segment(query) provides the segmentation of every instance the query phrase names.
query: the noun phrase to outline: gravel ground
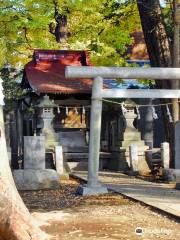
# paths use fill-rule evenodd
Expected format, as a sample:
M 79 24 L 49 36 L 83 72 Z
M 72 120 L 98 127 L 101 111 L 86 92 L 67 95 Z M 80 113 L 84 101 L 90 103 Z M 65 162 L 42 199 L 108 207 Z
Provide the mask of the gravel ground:
M 149 240 L 154 239 L 175 240 L 179 239 L 180 230 L 180 226 L 178 222 L 151 210 L 150 208 L 143 206 L 139 203 L 136 203 L 124 198 L 120 194 L 111 193 L 99 196 L 87 197 L 77 196 L 75 192 L 79 182 L 72 179 L 71 180 L 62 182 L 60 189 L 56 190 L 38 191 L 21 191 L 20 193 L 26 205 L 30 210 L 40 226 L 44 231 L 52 236 L 54 236 L 53 239 L 60 240 L 75 240 L 79 239 L 83 240 L 116 239 L 134 240 L 138 239 Z M 138 236 L 137 232 L 140 232 Z

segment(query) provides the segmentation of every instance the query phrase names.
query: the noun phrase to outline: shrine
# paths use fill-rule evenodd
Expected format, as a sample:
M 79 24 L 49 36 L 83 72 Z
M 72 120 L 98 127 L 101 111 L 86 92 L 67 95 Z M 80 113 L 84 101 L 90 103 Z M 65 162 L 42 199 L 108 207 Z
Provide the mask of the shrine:
M 16 127 L 17 133 L 17 143 L 18 147 L 13 147 L 13 151 L 18 153 L 12 156 L 12 165 L 13 169 L 24 169 L 25 137 L 31 136 L 44 137 L 45 155 L 45 169 L 57 169 L 57 165 L 64 169 L 58 169 L 59 174 L 64 172 L 64 175 L 74 170 L 87 170 L 88 164 L 88 160 L 90 119 L 92 84 L 94 80 L 91 78 L 65 78 L 65 70 L 66 66 L 91 66 L 88 52 L 84 51 L 54 50 L 35 50 L 31 61 L 25 65 L 23 78 L 21 86 L 26 92 L 26 96 L 19 101 L 17 112 L 19 113 Z M 129 146 L 134 142 L 138 143 L 141 148 L 138 154 L 141 160 L 142 171 L 150 172 L 145 160 L 145 150 L 153 145 L 153 130 L 152 126 L 147 130 L 142 127 L 153 122 L 153 118 L 147 119 L 143 117 L 137 120 L 137 111 L 133 105 L 126 109 L 128 112 L 124 112 L 122 107 L 116 105 L 103 102 L 102 109 L 102 121 L 100 145 L 100 160 L 99 165 L 100 169 L 106 169 L 118 171 L 127 171 L 130 169 L 129 154 Z M 104 89 L 124 88 L 114 77 L 110 79 L 104 79 L 103 84 Z M 62 161 L 63 157 L 63 164 L 55 162 L 58 159 Z M 125 99 L 118 99 L 122 104 Z M 162 139 L 159 138 L 159 145 Z M 58 151 L 59 156 L 55 156 Z M 129 85 L 125 87 L 129 89 Z M 128 104 L 126 100 L 125 104 Z

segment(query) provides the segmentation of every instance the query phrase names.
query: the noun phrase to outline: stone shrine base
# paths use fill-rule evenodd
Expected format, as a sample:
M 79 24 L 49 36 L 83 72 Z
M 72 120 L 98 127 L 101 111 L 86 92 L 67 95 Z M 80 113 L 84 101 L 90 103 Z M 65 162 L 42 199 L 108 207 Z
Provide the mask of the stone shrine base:
M 13 173 L 14 180 L 16 184 L 18 190 L 33 190 L 50 189 L 54 189 L 59 188 L 59 177 L 56 171 L 51 169 L 46 169 L 42 170 L 42 169 L 37 170 L 29 169 L 21 169 L 17 170 L 14 170 Z

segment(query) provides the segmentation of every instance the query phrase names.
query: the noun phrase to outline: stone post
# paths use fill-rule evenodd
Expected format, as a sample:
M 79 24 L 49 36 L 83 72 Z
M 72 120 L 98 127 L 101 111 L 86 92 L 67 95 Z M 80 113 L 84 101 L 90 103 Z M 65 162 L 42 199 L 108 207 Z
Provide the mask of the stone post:
M 137 172 L 138 172 L 138 149 L 137 145 L 133 144 L 132 143 L 129 147 L 130 163 L 130 167 L 132 171 Z
M 56 170 L 61 180 L 64 179 L 69 179 L 69 175 L 65 172 L 64 165 L 63 150 L 62 146 L 55 146 L 55 160 Z
M 167 142 L 163 142 L 165 143 L 161 143 L 161 159 L 163 163 L 164 169 L 169 169 L 170 161 L 170 154 L 169 143 Z
M 94 195 L 98 194 L 107 193 L 107 188 L 102 186 L 98 181 L 99 161 L 100 142 L 101 128 L 101 124 L 102 104 L 102 100 L 101 93 L 103 86 L 103 79 L 100 77 L 96 77 L 94 80 L 93 84 L 92 93 L 91 116 L 90 123 L 90 140 L 89 147 L 88 168 L 88 182 L 86 186 L 79 186 L 78 190 L 76 191 L 81 195 Z

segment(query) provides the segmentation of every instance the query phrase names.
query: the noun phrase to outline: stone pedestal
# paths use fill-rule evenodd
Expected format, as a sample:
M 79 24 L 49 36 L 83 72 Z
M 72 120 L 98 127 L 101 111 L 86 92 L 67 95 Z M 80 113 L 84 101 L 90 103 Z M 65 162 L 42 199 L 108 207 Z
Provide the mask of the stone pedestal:
M 28 137 L 24 137 L 24 169 L 14 170 L 13 173 L 14 179 L 18 189 L 21 190 L 34 190 L 45 189 L 58 188 L 59 186 L 59 178 L 57 172 L 54 170 L 49 169 L 45 169 L 45 141 L 44 136 L 26 136 Z

